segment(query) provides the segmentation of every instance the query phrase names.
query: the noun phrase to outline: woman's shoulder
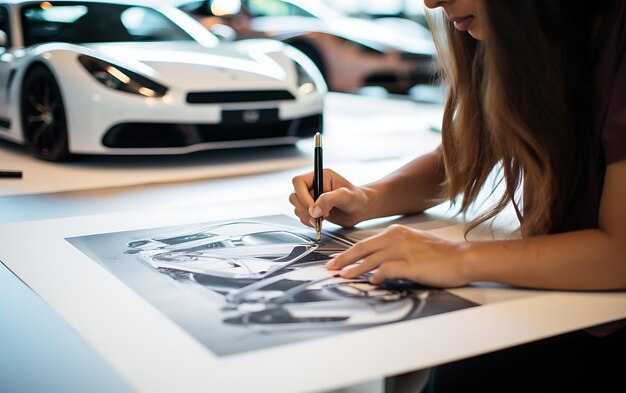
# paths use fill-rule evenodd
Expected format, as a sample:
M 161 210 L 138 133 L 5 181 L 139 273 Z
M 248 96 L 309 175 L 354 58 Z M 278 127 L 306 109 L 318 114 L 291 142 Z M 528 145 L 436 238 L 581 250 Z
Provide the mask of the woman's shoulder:
M 596 53 L 596 69 L 612 74 L 616 72 L 620 62 L 623 60 L 626 47 L 626 1 L 618 0 L 603 8 L 602 14 L 599 18 L 600 25 L 595 39 Z
M 594 100 L 596 108 L 596 128 L 601 135 L 603 145 L 605 152 L 606 163 L 609 164 L 626 158 L 626 1 L 617 0 L 608 8 L 598 40 L 598 57 L 596 63 Z

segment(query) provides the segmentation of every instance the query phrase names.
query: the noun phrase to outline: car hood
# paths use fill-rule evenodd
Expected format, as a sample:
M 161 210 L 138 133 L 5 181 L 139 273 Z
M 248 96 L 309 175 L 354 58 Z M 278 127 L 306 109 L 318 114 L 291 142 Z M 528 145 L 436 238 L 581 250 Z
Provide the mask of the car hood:
M 287 88 L 290 84 L 288 68 L 292 61 L 280 53 L 281 43 L 270 40 L 247 40 L 221 44 L 215 47 L 206 47 L 194 42 L 112 43 L 84 44 L 95 54 L 102 54 L 102 59 L 141 73 L 170 88 L 199 91 L 206 90 L 232 90 L 240 86 L 250 89 Z
M 348 17 L 344 17 L 329 19 L 321 19 L 306 17 L 262 17 L 253 19 L 252 24 L 254 30 L 266 32 L 320 32 L 333 35 L 367 45 L 382 51 L 390 50 L 398 50 L 413 53 L 431 55 L 435 55 L 435 48 L 434 44 L 428 35 L 415 29 L 399 28 L 389 23 L 378 23 L 374 21 Z

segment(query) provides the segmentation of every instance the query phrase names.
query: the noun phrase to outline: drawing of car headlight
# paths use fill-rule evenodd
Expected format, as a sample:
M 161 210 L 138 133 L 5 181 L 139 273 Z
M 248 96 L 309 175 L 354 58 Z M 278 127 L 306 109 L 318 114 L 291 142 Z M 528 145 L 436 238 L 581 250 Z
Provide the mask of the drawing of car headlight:
M 140 95 L 146 97 L 163 97 L 166 93 L 168 89 L 164 86 L 132 71 L 97 58 L 85 55 L 80 55 L 78 59 L 82 66 L 99 82 L 103 85 L 114 90 Z

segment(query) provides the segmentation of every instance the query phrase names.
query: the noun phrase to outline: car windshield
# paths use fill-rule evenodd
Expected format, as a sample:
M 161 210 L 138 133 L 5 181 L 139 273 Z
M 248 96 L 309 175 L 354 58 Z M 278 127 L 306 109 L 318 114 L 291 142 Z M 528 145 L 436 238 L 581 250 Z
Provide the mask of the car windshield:
M 344 16 L 334 9 L 321 2 L 301 1 L 297 0 L 293 1 L 289 0 L 248 0 L 247 4 L 250 13 L 254 16 L 284 17 L 287 16 L 312 17 L 322 19 L 332 19 Z
M 45 2 L 23 7 L 21 13 L 25 46 L 42 43 L 51 42 L 86 43 L 149 41 L 193 41 L 192 37 L 180 27 L 160 12 L 147 7 L 126 5 L 99 3 L 66 3 Z

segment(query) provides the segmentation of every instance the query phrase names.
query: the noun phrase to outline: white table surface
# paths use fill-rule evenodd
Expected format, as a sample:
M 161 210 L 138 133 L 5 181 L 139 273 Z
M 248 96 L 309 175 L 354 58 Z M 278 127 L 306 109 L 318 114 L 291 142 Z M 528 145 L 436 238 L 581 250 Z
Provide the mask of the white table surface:
M 60 277 L 52 266 L 47 275 L 31 270 L 32 261 L 60 263 L 70 250 L 57 241 L 62 235 L 112 230 L 135 225 L 154 226 L 276 214 L 293 215 L 287 200 L 293 176 L 311 168 L 263 161 L 265 165 L 279 171 L 232 178 L 177 177 L 187 182 L 146 184 L 140 160 L 131 160 L 134 178 L 121 178 L 129 160 L 93 160 L 84 161 L 82 166 L 98 165 L 102 178 L 97 180 L 72 175 L 74 168 L 64 166 L 62 172 L 46 165 L 46 182 L 29 179 L 24 184 L 0 182 L 0 218 L 0 260 L 12 270 L 0 264 L 0 391 L 40 392 L 129 391 L 151 392 L 260 392 L 329 391 L 405 373 L 626 317 L 626 293 L 589 293 L 519 290 L 481 283 L 452 291 L 483 306 L 385 326 L 357 331 L 338 338 L 331 337 L 219 359 L 164 316 L 150 307 L 113 277 L 103 280 L 95 264 L 78 264 L 76 280 Z M 329 165 L 358 185 L 377 179 L 409 160 L 408 152 L 422 153 L 436 146 L 438 137 L 423 129 L 436 114 L 432 107 L 423 108 L 407 103 L 385 103 L 340 95 L 332 108 L 325 150 Z M 449 221 L 445 207 L 432 208 L 429 215 L 410 218 L 406 221 L 445 237 L 461 238 L 463 228 Z M 390 220 L 378 220 L 358 226 L 362 231 L 386 225 Z M 28 163 L 26 176 L 43 176 L 38 163 Z M 150 182 L 154 183 L 155 171 L 149 171 Z M 92 308 L 89 303 L 95 297 L 100 301 Z M 22 154 L 12 149 L 9 154 Z
M 460 296 L 473 300 L 482 306 L 378 328 L 367 329 L 347 334 L 339 340 L 332 337 L 218 359 L 174 324 L 113 279 L 89 281 L 97 274 L 93 265 L 84 264 L 83 281 L 66 281 L 67 290 L 75 291 L 73 296 L 63 295 L 47 282 L 54 279 L 54 269 L 48 277 L 28 270 L 31 258 L 64 259 L 67 250 L 53 240 L 74 231 L 79 234 L 131 227 L 140 219 L 145 227 L 274 214 L 292 214 L 286 198 L 291 190 L 290 178 L 308 168 L 296 169 L 254 176 L 186 183 L 5 198 L 0 199 L 2 215 L 0 259 L 34 290 L 30 292 L 3 268 L 2 280 L 10 284 L 0 286 L 0 298 L 5 309 L 19 303 L 26 318 L 22 321 L 12 318 L 0 326 L 2 353 L 0 387 L 6 383 L 11 361 L 26 356 L 51 362 L 61 354 L 32 338 L 47 336 L 46 342 L 63 342 L 70 359 L 58 374 L 67 376 L 65 391 L 73 391 L 75 376 L 81 375 L 81 387 L 95 388 L 99 380 L 107 380 L 141 392 L 260 391 L 277 392 L 328 391 L 492 351 L 626 317 L 626 293 L 588 293 L 520 290 L 482 284 L 452 291 Z M 336 168 L 359 183 L 377 178 L 407 160 L 400 159 L 380 162 L 342 164 Z M 461 226 L 446 226 L 444 209 L 433 209 L 431 216 L 418 219 L 420 226 L 452 239 L 462 235 Z M 36 382 L 27 378 L 45 368 L 46 361 L 18 363 L 24 388 Z M 84 299 L 102 292 L 108 293 L 91 314 Z M 119 306 L 113 315 L 107 306 L 123 304 L 124 320 L 119 320 Z M 35 306 L 24 299 L 33 298 L 35 292 L 39 297 Z M 24 328 L 33 324 L 42 327 L 34 332 Z

